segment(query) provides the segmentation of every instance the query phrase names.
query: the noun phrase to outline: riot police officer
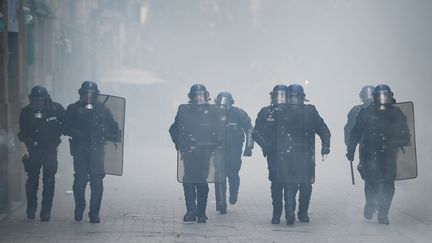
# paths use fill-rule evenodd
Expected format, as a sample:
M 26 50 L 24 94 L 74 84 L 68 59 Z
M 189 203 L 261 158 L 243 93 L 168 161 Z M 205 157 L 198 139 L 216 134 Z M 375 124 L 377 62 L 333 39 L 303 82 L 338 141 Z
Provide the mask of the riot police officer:
M 179 155 L 184 161 L 184 175 L 177 180 L 182 183 L 185 197 L 186 213 L 183 218 L 183 222 L 187 223 L 192 222 L 205 223 L 207 219 L 206 212 L 207 202 L 209 189 L 208 184 L 209 168 L 210 158 L 213 153 L 213 147 L 206 140 L 207 145 L 200 146 L 198 144 L 201 137 L 207 138 L 213 136 L 207 132 L 214 129 L 211 127 L 201 127 L 195 121 L 191 120 L 187 121 L 181 120 L 186 117 L 193 119 L 201 119 L 195 114 L 199 114 L 205 117 L 211 113 L 206 107 L 209 107 L 209 93 L 204 85 L 200 84 L 196 84 L 190 87 L 190 92 L 188 93 L 189 105 L 183 105 L 191 108 L 183 112 L 179 109 L 183 106 L 180 106 L 175 118 L 174 122 L 169 129 L 170 135 Z M 212 122 L 213 121 L 207 121 L 203 123 Z M 185 127 L 191 127 L 187 130 Z M 225 173 L 223 175 L 225 180 Z
M 18 134 L 20 141 L 24 142 L 27 148 L 28 154 L 23 157 L 23 162 L 25 170 L 28 176 L 26 186 L 27 207 L 26 212 L 28 219 L 34 219 L 37 206 L 37 194 L 39 183 L 39 174 L 42 167 L 43 173 L 43 189 L 40 216 L 41 221 L 49 221 L 55 188 L 55 175 L 57 171 L 58 164 L 57 155 L 57 147 L 61 142 L 60 138 L 62 131 L 62 124 L 65 112 L 63 107 L 59 104 L 51 100 L 46 88 L 38 85 L 33 87 L 28 97 L 30 104 L 22 108 L 19 119 L 19 126 L 20 130 Z
M 90 223 L 100 223 L 100 218 L 99 214 L 103 192 L 103 180 L 105 173 L 103 169 L 104 165 L 104 147 L 106 139 L 114 142 L 120 140 L 120 130 L 110 111 L 98 100 L 99 90 L 97 84 L 92 81 L 84 81 L 78 91 L 80 98 L 78 101 L 68 106 L 65 115 L 64 130 L 64 134 L 71 137 L 70 141 L 70 152 L 73 157 L 74 169 L 74 175 L 73 190 L 75 203 L 74 218 L 77 222 L 82 220 L 86 204 L 85 195 L 85 190 L 88 182 L 90 182 L 91 193 L 90 200 L 90 209 L 88 214 L 90 219 Z
M 287 102 L 288 86 L 280 84 L 275 86 L 270 94 L 271 98 L 271 105 L 262 108 L 258 114 L 256 119 L 255 126 L 253 130 L 253 138 L 262 149 L 264 155 L 267 159 L 269 174 L 268 178 L 271 182 L 271 192 L 273 211 L 272 224 L 279 224 L 282 211 L 283 184 L 278 182 L 276 179 L 276 119 L 276 112 L 280 109 L 277 105 L 284 104 Z
M 361 110 L 351 131 L 346 155 L 349 161 L 353 161 L 356 147 L 360 142 L 360 171 L 365 182 L 365 194 L 366 202 L 364 208 L 364 218 L 371 220 L 374 212 L 378 210 L 378 222 L 381 224 L 389 224 L 388 215 L 395 190 L 395 182 L 397 168 L 396 163 L 399 151 L 400 150 L 404 151 L 403 147 L 410 145 L 410 132 L 407 123 L 407 119 L 403 112 L 398 107 L 394 106 L 395 100 L 393 97 L 393 93 L 388 85 L 382 84 L 375 87 L 373 94 L 374 102 Z
M 226 133 L 227 135 L 227 146 L 226 156 L 227 160 L 226 167 L 226 172 L 229 184 L 229 191 L 230 195 L 229 200 L 230 204 L 236 204 L 238 197 L 238 193 L 240 182 L 239 172 L 241 167 L 242 160 L 241 159 L 243 144 L 245 140 L 245 133 L 246 135 L 246 140 L 245 149 L 242 156 L 251 156 L 253 147 L 252 130 L 251 120 L 246 112 L 240 108 L 233 106 L 234 102 L 232 95 L 228 92 L 220 92 L 217 96 L 215 103 L 225 109 L 226 109 L 227 129 Z M 216 209 L 219 213 L 223 214 L 227 213 L 226 193 L 226 182 L 224 183 L 215 183 Z
M 362 88 L 359 94 L 360 99 L 362 102 L 362 104 L 354 106 L 349 112 L 347 116 L 347 122 L 344 128 L 344 132 L 345 144 L 347 147 L 349 143 L 349 139 L 351 130 L 355 123 L 357 117 L 361 109 L 366 107 L 372 103 L 373 101 L 373 94 L 375 86 L 367 85 Z
M 304 89 L 301 85 L 293 84 L 288 87 L 288 105 L 284 111 L 287 121 L 285 125 L 287 131 L 289 131 L 288 136 L 291 135 L 290 142 L 293 144 L 289 145 L 291 152 L 285 155 L 287 157 L 286 161 L 291 164 L 288 168 L 291 172 L 288 176 L 288 191 L 289 205 L 285 208 L 289 208 L 287 220 L 288 224 L 294 223 L 295 219 L 294 215 L 296 194 L 297 188 L 299 193 L 299 201 L 297 217 L 300 222 L 308 223 L 310 219 L 308 215 L 308 211 L 312 190 L 312 185 L 315 180 L 315 163 L 313 153 L 315 145 L 315 134 L 319 135 L 322 143 L 321 155 L 324 157 L 330 153 L 330 140 L 331 134 L 327 126 L 313 105 L 305 105 L 304 102 L 308 101 L 305 97 Z M 306 142 L 307 146 L 303 148 L 303 142 Z
M 298 85 L 291 85 L 288 87 L 284 87 L 283 97 L 285 97 L 285 101 L 277 104 L 271 115 L 260 112 L 258 116 L 254 132 L 258 144 L 263 144 L 262 148 L 267 156 L 272 184 L 273 212 L 272 224 L 279 224 L 282 211 L 282 194 L 285 200 L 285 214 L 288 226 L 294 224 L 295 220 L 295 215 L 294 213 L 296 206 L 295 200 L 297 191 L 300 191 L 298 218 L 300 222 L 309 222 L 308 210 L 312 189 L 312 185 L 315 179 L 315 163 L 314 159 L 315 133 L 320 136 L 322 143 L 321 155 L 328 155 L 330 151 L 330 132 L 323 120 L 319 115 L 314 106 L 304 104 L 305 98 L 305 94 L 302 86 Z M 278 90 L 278 86 L 276 86 L 272 93 Z M 267 142 L 266 139 L 266 129 L 268 129 Z

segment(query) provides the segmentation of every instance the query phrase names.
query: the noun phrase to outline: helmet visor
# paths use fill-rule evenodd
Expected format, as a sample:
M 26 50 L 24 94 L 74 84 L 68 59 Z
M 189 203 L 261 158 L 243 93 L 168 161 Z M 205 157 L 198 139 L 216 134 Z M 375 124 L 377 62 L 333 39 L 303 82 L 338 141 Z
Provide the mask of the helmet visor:
M 393 103 L 393 99 L 392 94 L 388 91 L 379 91 L 377 95 L 376 96 L 376 100 L 378 104 L 382 105 L 386 105 L 391 104 Z
M 42 111 L 46 109 L 47 109 L 48 103 L 48 99 L 46 98 L 33 98 L 31 99 L 30 100 L 30 106 L 32 110 L 37 111 Z
M 291 104 L 302 104 L 304 103 L 304 99 L 301 97 L 297 95 L 289 95 L 288 98 L 288 103 Z
M 208 93 L 204 91 L 200 91 L 192 93 L 190 99 L 190 103 L 195 104 L 207 104 L 208 102 Z
M 94 104 L 96 100 L 97 96 L 97 92 L 87 91 L 88 92 L 83 92 L 80 96 L 80 101 L 85 104 Z
M 271 93 L 271 100 L 272 104 L 282 104 L 286 103 L 287 99 L 286 92 L 282 90 L 278 90 Z
M 372 89 L 368 89 L 366 90 L 360 94 L 360 99 L 361 97 L 362 102 L 366 103 L 370 103 L 373 99 L 373 91 Z
M 229 98 L 224 96 L 225 97 L 221 97 L 219 104 L 222 105 L 230 105 L 231 103 Z

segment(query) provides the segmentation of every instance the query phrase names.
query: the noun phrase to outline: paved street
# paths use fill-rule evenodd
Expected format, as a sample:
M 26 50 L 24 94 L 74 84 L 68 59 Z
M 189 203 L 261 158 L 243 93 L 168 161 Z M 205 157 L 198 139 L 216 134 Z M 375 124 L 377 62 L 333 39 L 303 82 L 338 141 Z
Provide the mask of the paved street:
M 392 210 L 390 216 L 391 226 L 378 225 L 375 220 L 368 222 L 362 218 L 363 198 L 361 180 L 354 188 L 350 183 L 348 165 L 331 157 L 325 162 L 317 161 L 317 181 L 315 185 L 310 210 L 311 224 L 296 223 L 293 227 L 288 227 L 283 219 L 281 225 L 270 225 L 271 207 L 269 184 L 267 180 L 267 171 L 265 162 L 258 149 L 252 158 L 243 160 L 242 179 L 238 204 L 229 207 L 227 215 L 219 215 L 215 213 L 214 191 L 211 183 L 207 214 L 209 218 L 206 224 L 183 224 L 181 220 L 185 211 L 182 187 L 175 179 L 175 153 L 171 150 L 160 150 L 154 149 L 144 158 L 138 159 L 139 150 L 127 151 L 125 162 L 125 172 L 123 177 L 108 176 L 105 180 L 105 188 L 103 204 L 101 212 L 102 223 L 95 225 L 88 224 L 88 218 L 79 223 L 73 221 L 73 196 L 66 191 L 71 191 L 72 175 L 69 158 L 61 162 L 51 222 L 43 223 L 38 220 L 30 221 L 25 218 L 24 208 L 19 209 L 11 218 L 0 223 L 0 242 L 144 242 L 393 242 L 432 242 L 432 211 L 428 203 L 417 198 L 412 201 L 409 197 L 431 192 L 413 192 L 410 188 L 414 187 L 414 181 L 398 182 Z

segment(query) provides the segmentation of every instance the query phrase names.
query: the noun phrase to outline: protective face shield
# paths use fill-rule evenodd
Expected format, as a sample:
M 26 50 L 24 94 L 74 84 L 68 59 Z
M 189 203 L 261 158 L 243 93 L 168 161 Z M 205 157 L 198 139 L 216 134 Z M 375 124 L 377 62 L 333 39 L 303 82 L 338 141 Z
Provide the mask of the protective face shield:
M 389 86 L 385 85 L 378 85 L 375 89 L 373 94 L 374 98 L 374 103 L 378 105 L 381 110 L 383 110 L 387 108 L 390 105 L 394 103 L 395 103 L 395 101 L 393 97 L 393 92 L 391 91 Z
M 190 98 L 190 103 L 195 104 L 208 104 L 209 98 L 208 92 L 204 91 L 199 91 L 192 93 L 189 98 Z
M 193 87 L 192 85 L 188 94 L 189 99 L 189 103 L 194 104 L 208 104 L 209 102 L 209 93 L 204 85 L 200 84 L 194 84 Z
M 364 87 L 363 87 L 359 94 L 359 96 L 362 102 L 366 105 L 368 105 L 373 102 L 373 98 L 374 88 L 373 86 L 366 86 Z
M 96 101 L 98 93 L 96 92 L 88 91 L 86 92 L 82 92 L 80 95 L 80 102 L 84 104 L 85 104 L 85 108 L 90 110 L 93 109 L 95 101 Z
M 44 117 L 43 116 L 43 112 L 49 108 L 50 98 L 47 91 L 44 87 L 38 85 L 34 87 L 33 87 L 28 97 L 30 105 L 31 110 L 34 112 L 34 117 L 39 119 Z
M 287 100 L 286 90 L 278 90 L 276 91 L 272 91 L 271 94 L 271 103 L 274 104 L 285 104 Z
M 30 106 L 33 111 L 43 111 L 47 109 L 48 107 L 48 99 L 46 98 L 30 98 Z
M 228 97 L 222 97 L 220 101 L 220 105 L 229 105 L 230 104 L 229 99 Z
M 305 99 L 305 95 L 304 90 L 302 86 L 297 84 L 293 84 L 293 85 L 288 86 L 288 103 L 291 104 L 304 104 L 305 101 L 309 101 Z
M 96 102 L 99 92 L 98 87 L 96 83 L 92 81 L 84 81 L 81 86 L 81 87 L 78 91 L 78 92 L 80 96 L 80 102 L 84 104 L 86 109 L 90 109 L 89 110 L 93 109 L 94 103 Z
M 223 107 L 229 107 L 233 105 L 234 103 L 234 101 L 231 94 L 228 92 L 221 92 L 217 95 L 215 103 Z
M 304 104 L 304 98 L 302 97 L 297 96 L 299 95 L 289 95 L 288 98 L 288 103 L 291 104 Z
M 393 103 L 393 98 L 391 94 L 389 92 L 385 91 L 380 91 L 377 95 L 376 101 L 380 106 L 380 108 L 384 108 L 389 105 Z

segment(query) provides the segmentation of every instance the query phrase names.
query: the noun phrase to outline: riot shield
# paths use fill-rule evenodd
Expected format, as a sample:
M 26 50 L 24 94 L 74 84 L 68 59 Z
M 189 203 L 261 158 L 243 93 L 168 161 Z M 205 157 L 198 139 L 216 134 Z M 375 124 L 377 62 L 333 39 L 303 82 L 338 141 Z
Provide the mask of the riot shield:
M 412 102 L 395 103 L 394 106 L 400 109 L 406 119 L 406 124 L 402 124 L 400 125 L 395 122 L 394 129 L 400 138 L 395 141 L 399 143 L 399 147 L 397 156 L 396 169 L 396 180 L 414 179 L 418 176 L 417 163 L 416 148 L 415 133 L 414 110 L 414 106 Z M 409 142 L 404 141 L 404 139 L 409 139 Z
M 225 166 L 226 118 L 226 110 L 217 105 L 209 104 L 203 104 L 199 105 L 191 104 L 180 105 L 177 115 L 178 133 L 177 178 L 180 183 L 203 183 L 224 182 L 226 177 Z
M 121 176 L 123 172 L 124 137 L 125 113 L 126 100 L 122 97 L 112 96 L 111 95 L 99 94 L 93 110 L 93 123 L 91 149 L 90 156 L 91 160 L 90 162 L 91 170 L 95 173 L 107 174 Z
M 276 115 L 276 157 L 276 178 L 278 182 L 285 183 L 314 183 L 315 175 L 315 133 L 313 129 L 313 125 L 310 120 L 310 117 L 307 105 L 301 105 L 281 104 L 283 105 L 278 105 Z

